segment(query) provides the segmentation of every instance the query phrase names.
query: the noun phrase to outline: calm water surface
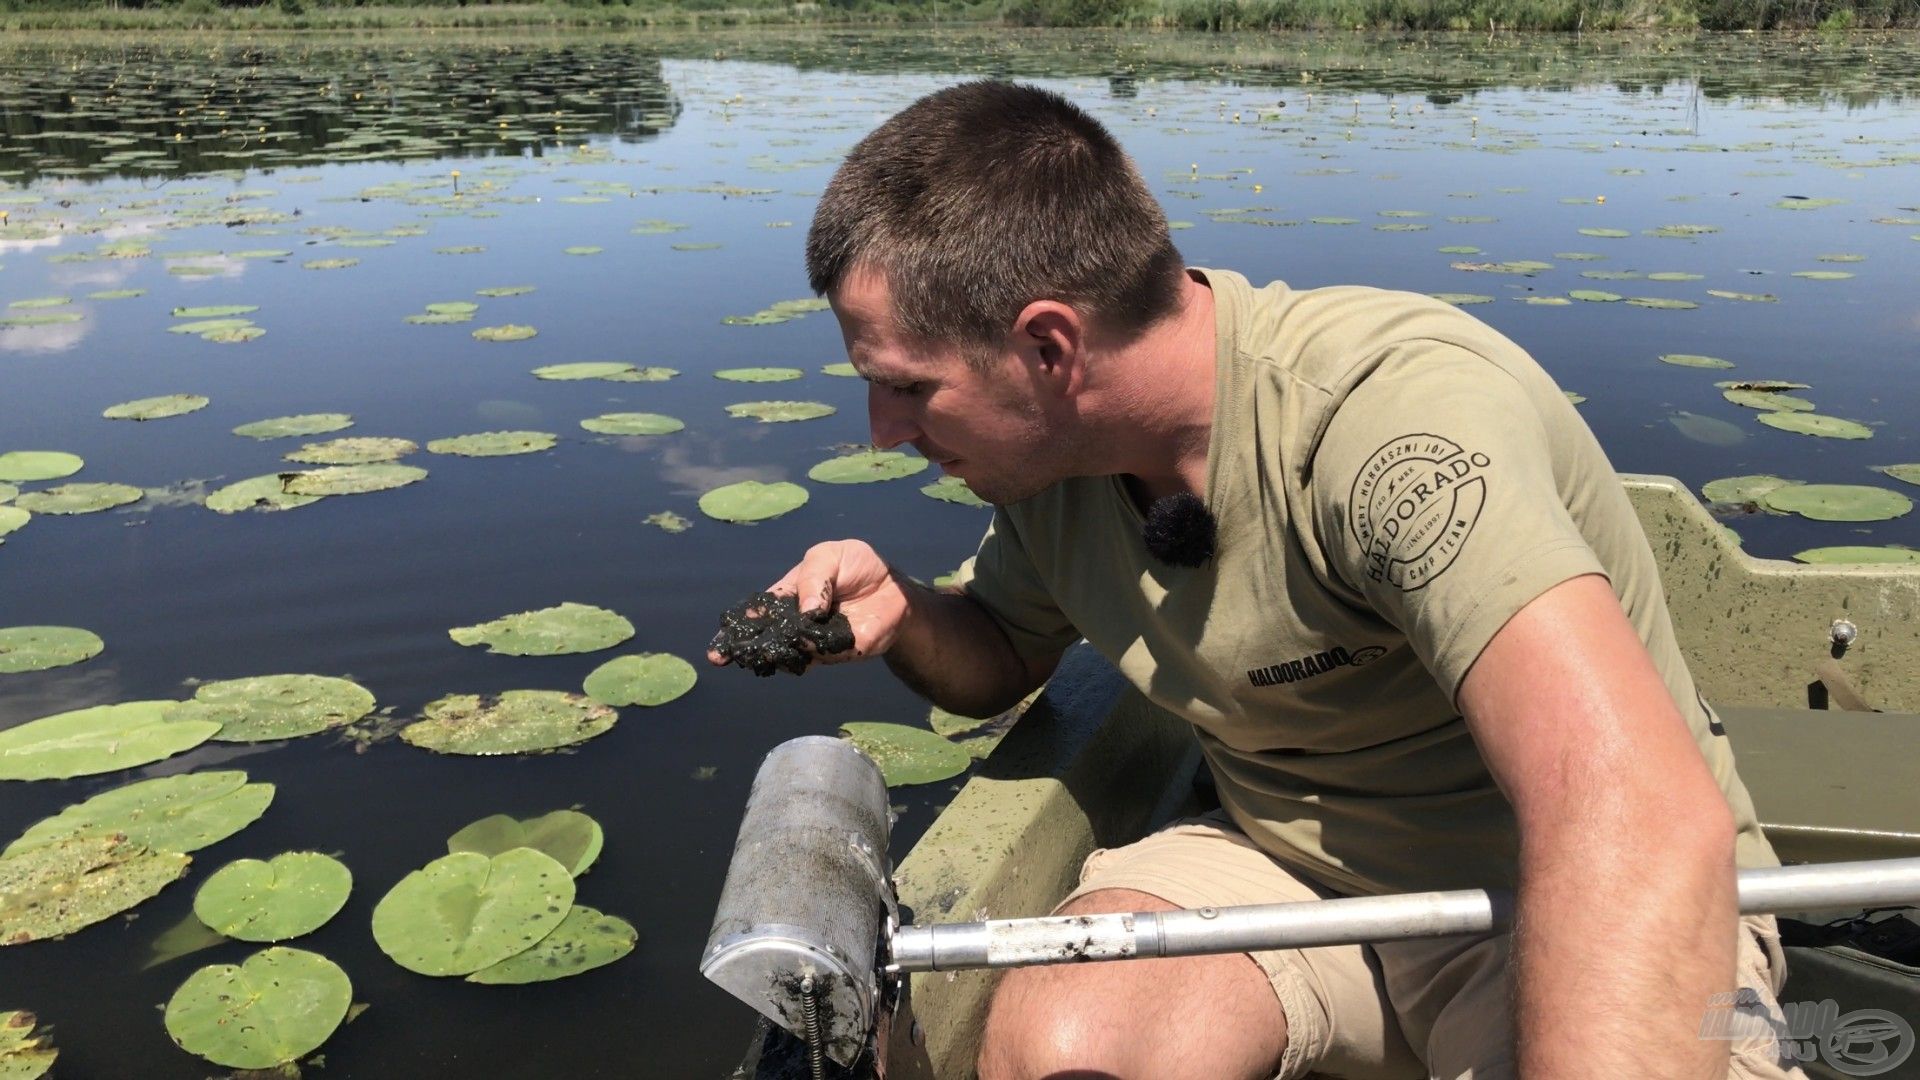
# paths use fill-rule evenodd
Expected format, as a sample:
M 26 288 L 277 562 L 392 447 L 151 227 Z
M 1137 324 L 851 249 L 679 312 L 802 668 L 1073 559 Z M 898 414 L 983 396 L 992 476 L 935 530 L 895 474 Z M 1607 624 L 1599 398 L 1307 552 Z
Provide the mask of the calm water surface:
M 931 578 L 971 553 L 985 514 L 922 497 L 929 476 L 859 487 L 814 485 L 803 509 L 753 528 L 703 518 L 694 500 L 722 482 L 789 479 L 865 436 L 863 384 L 818 373 L 843 355 L 829 314 L 763 327 L 722 323 L 805 293 L 801 244 L 816 196 L 856 138 L 915 97 L 970 73 L 1033 77 L 1071 96 L 1113 127 L 1164 200 L 1188 261 L 1307 286 L 1349 282 L 1491 297 L 1470 309 L 1526 346 L 1572 392 L 1619 468 L 1702 481 L 1746 472 L 1900 488 L 1870 466 L 1920 460 L 1920 292 L 1919 46 L 1911 38 L 1832 43 L 1375 40 L 1054 34 L 815 34 L 780 31 L 757 36 L 112 43 L 26 40 L 0 51 L 0 304 L 60 295 L 80 320 L 0 329 L 0 449 L 66 449 L 88 460 L 78 477 L 156 489 L 126 512 L 35 519 L 0 546 L 0 623 L 81 625 L 105 638 L 107 652 L 76 668 L 0 677 L 0 728 L 84 705 L 190 695 L 192 681 L 281 672 L 351 675 L 401 718 L 445 693 L 576 687 L 608 656 L 501 658 L 452 644 L 447 628 L 570 600 L 619 610 L 639 628 L 626 650 L 697 656 L 722 608 L 778 576 L 814 540 L 864 535 L 910 572 Z M 196 856 L 190 877 L 135 912 L 56 941 L 0 950 L 0 1008 L 30 1007 L 56 1029 L 61 1077 L 200 1078 L 215 1070 L 171 1045 L 156 1011 L 194 967 L 250 954 L 237 942 L 145 968 L 155 937 L 188 916 L 197 882 L 228 860 L 307 848 L 337 853 L 356 874 L 354 898 L 332 923 L 299 943 L 342 964 L 369 1010 L 325 1045 L 325 1077 L 713 1077 L 739 1058 L 752 1018 L 694 972 L 753 766 L 773 742 L 854 719 L 915 722 L 925 709 L 875 665 L 771 682 L 721 670 L 666 707 L 625 710 L 616 729 L 568 754 L 506 759 L 441 757 L 392 740 L 360 750 L 334 738 L 197 750 L 133 774 L 0 786 L 0 836 L 128 779 L 223 766 L 278 785 L 262 821 Z M 379 896 L 476 817 L 580 806 L 606 826 L 607 847 L 578 896 L 640 928 L 634 956 L 583 977 L 518 989 L 410 975 L 376 950 L 366 927 Z M 416 454 L 424 483 L 275 514 L 215 515 L 192 501 L 209 486 L 276 470 L 299 439 L 255 443 L 229 429 L 270 415 L 349 411 L 355 434 L 427 439 L 509 427 L 558 433 L 553 451 L 491 460 Z M 1724 378 L 1789 378 L 1825 413 L 1871 424 L 1871 440 L 1838 442 L 1769 429 L 1713 387 Z M 1837 544 L 1920 544 L 1920 516 L 1857 527 L 1751 515 L 1730 522 L 1759 556 Z M 252 303 L 265 337 L 229 346 L 166 332 L 174 306 Z M 536 381 L 532 367 L 587 359 L 674 366 L 682 375 L 658 384 Z M 99 418 L 111 403 L 179 391 L 213 399 L 200 413 L 140 425 Z M 663 411 L 688 424 L 671 437 L 600 438 L 577 421 L 607 411 Z M 728 417 L 725 404 L 767 398 L 829 402 L 830 419 L 766 425 Z M 1583 288 L 1692 301 L 1693 310 L 1519 302 Z M 953 784 L 903 792 L 902 845 L 924 828 Z M 795 383 L 733 385 L 709 373 L 756 364 L 804 368 Z M 467 325 L 407 325 L 428 302 L 479 301 Z M 470 330 L 509 322 L 538 328 L 531 341 L 482 343 Z M 1551 262 L 1533 277 L 1455 269 L 1454 262 Z M 1700 281 L 1594 280 L 1582 271 L 1693 272 Z M 1670 352 L 1723 357 L 1729 372 L 1662 365 Z M 642 522 L 663 509 L 694 519 L 681 535 Z M 95 257 L 104 243 L 145 243 L 143 258 Z M 1690 239 L 1647 235 L 1677 223 L 1713 228 Z M 521 283 L 531 294 L 484 300 L 474 290 Z M 1707 289 L 1775 296 L 1766 304 L 1713 297 Z M 1845 281 L 1793 277 L 1808 269 L 1853 272 Z

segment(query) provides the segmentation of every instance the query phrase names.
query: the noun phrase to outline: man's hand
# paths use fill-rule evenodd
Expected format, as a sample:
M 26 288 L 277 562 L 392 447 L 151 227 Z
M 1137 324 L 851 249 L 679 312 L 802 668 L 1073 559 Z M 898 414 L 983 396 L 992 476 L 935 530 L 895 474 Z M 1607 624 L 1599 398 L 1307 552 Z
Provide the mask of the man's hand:
M 802 614 L 820 620 L 836 610 L 848 619 L 854 634 L 854 649 L 838 654 L 815 654 L 815 662 L 828 664 L 848 662 L 885 654 L 892 648 L 908 615 L 909 601 L 905 584 L 869 544 L 856 539 L 821 543 L 810 548 L 801 562 L 767 590 L 777 596 L 794 596 Z M 725 663 L 709 650 L 709 661 Z

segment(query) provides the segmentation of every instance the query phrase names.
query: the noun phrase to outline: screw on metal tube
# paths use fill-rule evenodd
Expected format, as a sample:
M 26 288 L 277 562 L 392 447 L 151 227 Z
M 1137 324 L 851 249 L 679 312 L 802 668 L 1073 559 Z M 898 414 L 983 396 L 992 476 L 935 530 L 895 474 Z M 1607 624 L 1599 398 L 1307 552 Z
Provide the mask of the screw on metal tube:
M 825 1046 L 825 1035 L 819 1012 L 817 985 L 812 974 L 802 978 L 800 989 L 801 1003 L 811 1073 L 814 1080 L 824 1080 L 825 1074 L 824 1054 Z
M 1830 638 L 1833 644 L 1840 649 L 1844 649 L 1856 640 L 1859 632 L 1857 626 L 1847 619 L 1837 619 L 1832 622 L 1830 630 Z

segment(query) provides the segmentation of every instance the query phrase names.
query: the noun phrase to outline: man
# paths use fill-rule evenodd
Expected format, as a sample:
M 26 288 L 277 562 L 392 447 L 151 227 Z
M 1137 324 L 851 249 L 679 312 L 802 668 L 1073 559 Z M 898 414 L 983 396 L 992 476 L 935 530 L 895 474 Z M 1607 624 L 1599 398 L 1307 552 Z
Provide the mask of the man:
M 982 1077 L 1194 1077 L 1777 1077 L 1793 1075 L 1767 1044 L 1734 1046 L 1697 1037 L 1710 998 L 1745 987 L 1753 1010 L 1772 1010 L 1784 972 L 1771 921 L 1736 917 L 1734 868 L 1774 864 L 1722 734 L 1679 657 L 1648 545 L 1605 455 L 1559 389 L 1517 345 L 1446 304 L 1362 287 L 1303 291 L 1182 265 L 1159 207 L 1125 154 L 1098 123 L 1052 93 L 980 81 L 930 95 L 888 121 L 855 148 L 823 196 L 807 242 L 811 283 L 833 303 L 853 366 L 868 382 L 873 442 L 911 446 L 998 507 L 977 555 L 944 592 L 910 581 L 859 540 L 819 544 L 773 588 L 818 617 L 837 609 L 852 621 L 856 649 L 823 662 L 881 656 L 901 678 L 944 708 L 977 717 L 1002 711 L 1047 679 L 1066 647 L 1083 636 L 1152 700 L 1192 721 L 1217 781 L 1224 810 L 1090 858 L 1064 912 L 1149 910 L 1476 886 L 1518 888 L 1514 935 L 1017 971 L 1004 978 L 988 1020 Z

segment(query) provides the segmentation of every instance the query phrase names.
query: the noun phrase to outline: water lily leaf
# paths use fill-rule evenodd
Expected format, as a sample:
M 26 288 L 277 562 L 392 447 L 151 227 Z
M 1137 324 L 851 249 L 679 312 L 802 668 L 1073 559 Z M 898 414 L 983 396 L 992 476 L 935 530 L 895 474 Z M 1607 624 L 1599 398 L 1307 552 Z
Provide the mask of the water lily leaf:
M 179 852 L 154 852 L 124 837 L 113 835 L 76 838 L 36 846 L 0 859 L 0 946 L 15 945 L 64 935 L 114 916 L 147 900 L 185 873 L 192 857 Z
M 840 362 L 825 365 L 820 369 L 822 374 L 838 377 L 849 377 L 858 378 L 859 374 L 852 364 L 848 362 Z
M 8 451 L 0 454 L 0 481 L 31 482 L 63 478 L 79 471 L 84 465 L 83 459 L 77 455 L 55 451 Z
M 1872 467 L 1877 471 L 1903 482 L 1910 484 L 1920 485 L 1920 463 L 1911 463 Z M 4 644 L 0 642 L 0 664 L 4 664 Z
M 965 506 L 984 508 L 991 504 L 977 496 L 959 477 L 943 476 L 937 480 L 921 488 L 922 493 L 938 500 Z
M 334 270 L 348 268 L 355 266 L 361 261 L 357 258 L 342 257 L 311 260 L 302 263 L 303 268 L 314 270 Z M 177 268 L 169 267 L 170 271 Z
M 530 285 L 507 286 L 487 287 L 476 290 L 476 294 L 484 297 L 495 298 L 500 298 L 524 295 L 535 291 L 537 287 Z
M 1793 210 L 1810 210 L 1843 204 L 1846 200 L 1837 198 L 1825 197 L 1788 196 L 1770 205 L 1774 208 Z
M 725 407 L 729 415 L 738 418 L 754 418 L 764 423 L 798 421 L 826 417 L 838 412 L 834 406 L 813 402 L 785 401 L 763 401 L 733 404 Z
M 0 628 L 0 675 L 44 670 L 79 663 L 98 655 L 104 649 L 104 642 L 96 634 L 80 628 L 53 626 L 17 626 Z
M 619 657 L 602 664 L 586 677 L 583 690 L 589 697 L 609 705 L 620 706 L 658 706 L 679 698 L 691 689 L 697 681 L 697 670 L 685 660 L 667 653 L 647 653 Z
M 1565 297 L 1553 297 L 1529 296 L 1520 299 L 1525 303 L 1536 306 L 1570 306 L 1574 301 Z
M 658 219 L 648 219 L 637 223 L 631 232 L 636 235 L 657 235 L 668 234 L 685 230 L 689 225 Z
M 1732 362 L 1716 357 L 1694 354 L 1664 354 L 1659 357 L 1660 362 L 1676 366 L 1712 369 L 1729 369 L 1735 367 Z
M 143 288 L 130 288 L 124 289 L 101 290 L 87 294 L 88 299 L 100 301 L 127 299 L 134 298 L 145 295 L 147 290 Z
M 74 515 L 98 512 L 139 501 L 145 495 L 140 488 L 118 483 L 70 483 L 22 494 L 16 500 L 16 507 L 37 514 Z
M 381 949 L 405 969 L 427 975 L 468 975 L 532 947 L 561 923 L 574 898 L 574 883 L 566 868 L 545 853 L 522 847 L 490 857 L 471 852 L 449 854 L 408 875 L 380 900 L 371 919 L 374 936 Z
M 209 399 L 203 396 L 190 394 L 174 394 L 134 400 L 111 406 L 101 413 L 104 418 L 143 421 L 178 416 L 197 411 L 207 406 Z
M 1920 550 L 1888 546 L 1831 546 L 1800 551 L 1791 556 L 1798 561 L 1811 564 L 1920 564 Z
M 1817 437 L 1853 440 L 1872 438 L 1873 429 L 1855 421 L 1808 412 L 1763 412 L 1757 418 L 1760 422 L 1779 429 Z
M 34 823 L 6 848 L 5 857 L 39 845 L 76 838 L 119 835 L 155 851 L 192 852 L 236 834 L 261 817 L 274 799 L 275 785 L 268 783 L 249 783 L 245 773 L 235 769 L 170 775 L 131 783 L 101 793 Z
M 350 415 L 335 413 L 317 413 L 272 418 L 241 425 L 233 429 L 234 434 L 259 440 L 330 433 L 354 425 Z
M 1553 264 L 1534 260 L 1515 260 L 1499 262 L 1478 262 L 1456 261 L 1451 264 L 1451 268 L 1464 271 L 1533 276 L 1543 271 L 1553 269 Z
M 886 784 L 890 787 L 929 783 L 951 778 L 965 771 L 973 760 L 966 749 L 927 729 L 887 723 L 854 722 L 841 725 L 841 732 L 880 766 Z
M 180 958 L 227 942 L 229 939 L 212 930 L 190 913 L 182 919 L 153 938 L 149 945 L 147 958 L 139 970 L 146 971 Z
M 1771 294 L 1758 294 L 1716 289 L 1709 289 L 1707 294 L 1720 298 L 1746 302 L 1769 303 L 1777 302 L 1777 297 Z
M 1581 228 L 1577 231 L 1582 235 L 1598 238 L 1627 238 L 1632 235 L 1629 231 L 1612 228 Z
M 538 452 L 550 449 L 557 443 L 557 436 L 550 433 L 531 431 L 499 431 L 478 433 L 434 440 L 427 443 L 427 450 L 432 453 L 474 457 L 507 456 Z
M 436 253 L 448 255 L 461 255 L 482 253 L 486 251 L 485 245 L 453 245 L 434 249 Z
M 1629 297 L 1624 301 L 1627 305 L 1636 307 L 1660 310 L 1691 310 L 1696 309 L 1700 306 L 1694 302 L 1670 298 L 1648 297 Z
M 1458 306 L 1463 306 L 1493 302 L 1494 297 L 1482 294 L 1443 292 L 1428 294 L 1434 298 Z
M 34 1014 L 22 1010 L 0 1011 L 0 1078 L 7 1080 L 34 1080 L 47 1074 L 57 1059 L 58 1051 L 50 1044 L 50 1035 L 30 1036 L 38 1021 Z
M 472 336 L 478 340 L 494 342 L 508 342 L 525 340 L 536 336 L 537 331 L 533 326 L 514 324 L 478 328 L 472 332 Z
M 12 327 L 23 328 L 67 324 L 82 321 L 85 316 L 80 312 L 48 312 L 39 314 L 11 316 L 0 319 L 0 327 Z
M 1851 279 L 1855 276 L 1852 272 L 1840 271 L 1811 270 L 1793 271 L 1790 276 L 1807 280 L 1826 281 L 1834 281 Z
M 1813 402 L 1783 393 L 1730 388 L 1722 391 L 1724 399 L 1745 407 L 1763 410 L 1810 411 L 1816 407 Z
M 671 511 L 662 511 L 648 516 L 643 520 L 647 524 L 653 525 L 660 528 L 666 532 L 675 534 L 683 532 L 692 527 L 692 522 L 688 519 Z
M 600 254 L 604 249 L 600 246 L 588 245 L 578 245 L 564 248 L 562 253 L 572 256 L 590 256 Z
M 297 851 L 278 854 L 269 861 L 242 858 L 226 865 L 209 877 L 194 897 L 193 912 L 206 926 L 227 937 L 247 942 L 279 942 L 310 933 L 324 925 L 343 907 L 352 889 L 352 874 L 344 864 L 322 853 Z
M 546 656 L 592 652 L 611 647 L 631 638 L 635 629 L 627 619 L 612 611 L 590 605 L 567 602 L 554 607 L 509 615 L 477 625 L 453 628 L 448 632 L 454 641 L 464 646 L 487 645 L 490 652 L 520 656 Z
M 336 466 L 282 475 L 282 489 L 286 494 L 309 496 L 345 495 L 389 490 L 419 481 L 428 475 L 427 470 L 412 466 L 384 463 Z
M 343 1022 L 352 1003 L 352 985 L 346 973 L 326 957 L 304 950 L 273 946 L 248 957 L 242 964 L 205 966 L 189 977 L 167 1002 L 164 1026 L 178 1047 L 216 1064 L 233 1069 L 268 1069 L 291 1063 L 319 1048 Z
M 677 369 L 659 366 L 643 366 L 603 376 L 604 381 L 646 383 L 667 381 L 681 374 Z
M 424 718 L 400 730 L 402 740 L 435 752 L 469 755 L 488 755 L 537 752 L 577 744 L 609 731 L 618 718 L 616 710 L 580 695 L 544 690 L 511 690 L 497 696 L 464 694 L 449 695 L 426 704 Z
M 471 852 L 490 857 L 523 847 L 541 851 L 554 859 L 576 878 L 588 870 L 602 850 L 604 835 L 600 824 L 589 816 L 574 810 L 561 810 L 521 821 L 505 814 L 496 814 L 472 823 L 455 833 L 447 842 L 449 853 Z
M 1694 441 L 1713 446 L 1730 447 L 1744 442 L 1747 437 L 1746 431 L 1736 425 L 1720 419 L 1696 414 L 1682 410 L 1669 417 L 1668 422 L 1684 436 Z
M 531 948 L 467 976 L 467 982 L 495 985 L 510 985 L 549 981 L 605 966 L 629 954 L 637 944 L 638 931 L 626 921 L 584 905 L 575 904 L 559 925 Z
M 600 379 L 634 370 L 634 365 L 620 362 L 603 361 L 599 362 L 579 362 L 547 365 L 531 370 L 534 376 L 543 380 L 562 381 Z
M 201 744 L 218 731 L 218 724 L 196 721 L 170 722 L 179 702 L 155 700 L 99 706 L 54 714 L 0 732 L 0 779 L 54 779 L 108 772 L 158 761 Z
M 345 437 L 322 442 L 306 444 L 282 456 L 287 460 L 300 463 L 330 465 L 363 464 L 392 461 L 417 451 L 419 445 L 409 440 L 390 437 Z
M 1861 254 L 1847 253 L 1832 253 L 1817 256 L 1817 261 L 1831 263 L 1857 263 L 1866 261 L 1866 256 Z
M 1675 224 L 1663 226 L 1647 231 L 1647 235 L 1664 238 L 1689 238 L 1716 233 L 1721 230 L 1715 226 L 1692 224 Z
M 628 436 L 663 435 L 681 431 L 685 426 L 683 422 L 675 418 L 659 414 L 630 412 L 605 414 L 580 421 L 580 427 L 599 434 Z
M 4 537 L 22 527 L 30 521 L 32 516 L 28 511 L 12 506 L 0 506 L 0 537 Z
M 1686 272 L 1667 271 L 1649 273 L 1647 276 L 1648 280 L 1665 282 L 1686 282 L 1704 280 L 1704 275 Z
M 1912 501 L 1898 492 L 1872 486 L 1835 484 L 1804 484 L 1777 488 L 1762 496 L 1762 504 L 1777 511 L 1823 521 L 1882 521 L 1900 517 L 1912 510 Z
M 713 377 L 727 381 L 756 383 L 792 381 L 801 378 L 804 373 L 801 369 L 786 367 L 754 367 L 717 370 Z
M 830 459 L 814 466 L 808 473 L 809 478 L 822 483 L 845 484 L 866 483 L 900 478 L 917 474 L 925 470 L 930 463 L 924 457 L 893 451 L 867 450 Z
M 1570 391 L 1563 391 L 1564 395 L 1570 403 L 1576 406 L 1585 403 L 1588 399 L 1585 395 Z
M 217 343 L 238 343 L 253 340 L 264 335 L 266 331 L 262 328 L 250 325 L 231 326 L 209 329 L 199 335 L 204 340 Z
M 228 317 L 249 314 L 258 310 L 258 305 L 235 304 L 237 305 L 223 305 L 180 307 L 172 308 L 171 315 L 176 318 L 199 319 L 223 319 Z
M 804 505 L 810 498 L 805 488 L 789 482 L 763 483 L 753 481 L 744 481 L 714 489 L 701 496 L 698 502 L 700 509 L 709 516 L 723 521 L 747 523 L 776 518 Z
M 1782 391 L 1811 388 L 1810 384 L 1772 379 L 1742 379 L 1718 381 L 1714 385 L 1721 389 L 1738 389 L 1773 393 Z
M 222 725 L 214 740 L 224 742 L 253 742 L 301 737 L 352 723 L 372 712 L 376 700 L 363 686 L 343 678 L 306 674 L 281 674 L 217 681 L 199 685 L 193 701 L 184 703 L 174 718 L 214 721 Z
M 1764 474 L 1723 478 L 1708 482 L 1702 488 L 1703 497 L 1710 503 L 1757 503 L 1767 493 L 1777 488 L 1803 482 Z
M 205 503 L 208 509 L 225 515 L 248 510 L 277 511 L 291 509 L 318 501 L 322 496 L 291 494 L 284 489 L 283 474 L 274 473 L 255 477 L 222 487 L 208 494 Z
M 14 309 L 39 309 L 63 306 L 72 303 L 71 297 L 61 296 L 38 297 L 9 302 L 8 307 Z
M 1576 300 L 1599 303 L 1616 302 L 1624 299 L 1621 295 L 1609 292 L 1598 290 L 1579 289 L 1569 291 L 1568 296 Z

